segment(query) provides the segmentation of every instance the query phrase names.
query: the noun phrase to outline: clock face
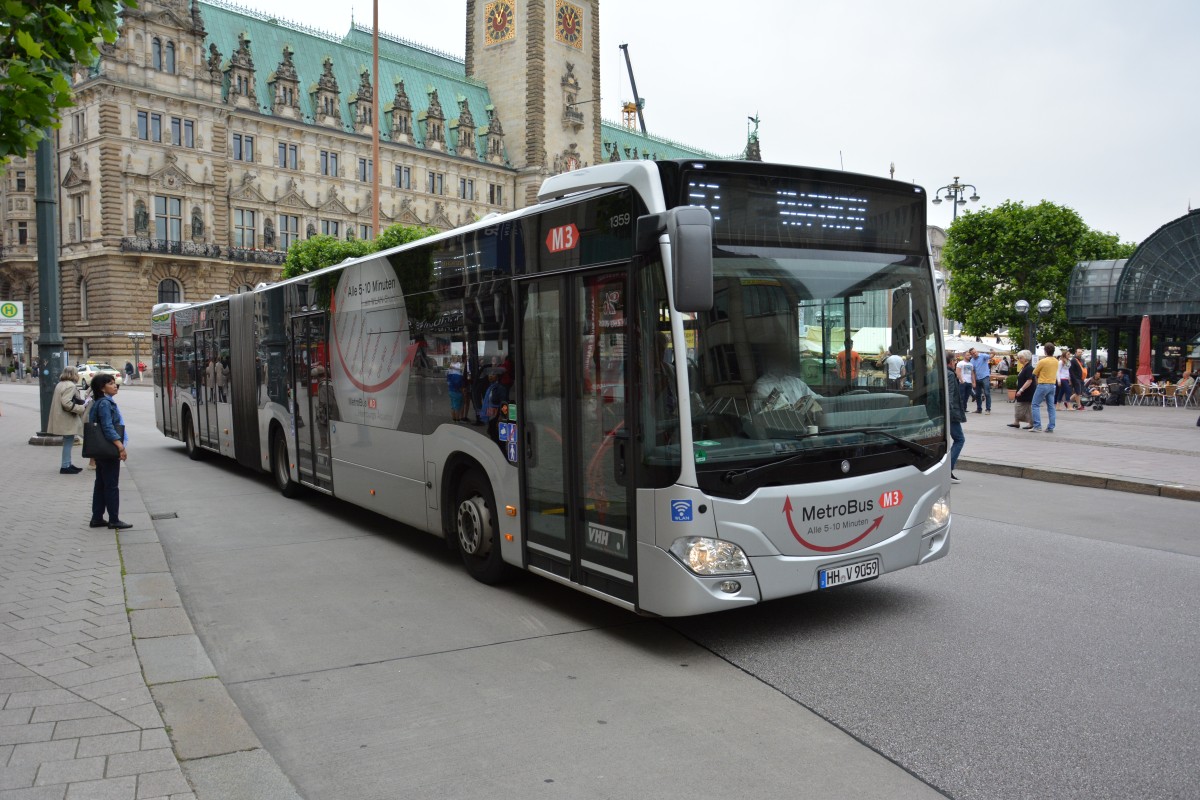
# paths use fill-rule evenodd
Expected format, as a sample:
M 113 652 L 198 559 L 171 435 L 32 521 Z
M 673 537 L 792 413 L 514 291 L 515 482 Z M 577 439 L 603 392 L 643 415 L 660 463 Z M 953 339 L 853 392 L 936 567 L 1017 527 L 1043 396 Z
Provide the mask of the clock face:
M 583 24 L 581 8 L 563 0 L 556 0 L 555 29 L 555 39 L 576 49 L 582 49 L 582 28 Z
M 507 0 L 496 0 L 496 2 L 490 2 L 485 6 L 484 25 L 485 40 L 489 44 L 496 44 L 513 39 L 515 35 L 514 22 L 514 14 L 511 2 Z

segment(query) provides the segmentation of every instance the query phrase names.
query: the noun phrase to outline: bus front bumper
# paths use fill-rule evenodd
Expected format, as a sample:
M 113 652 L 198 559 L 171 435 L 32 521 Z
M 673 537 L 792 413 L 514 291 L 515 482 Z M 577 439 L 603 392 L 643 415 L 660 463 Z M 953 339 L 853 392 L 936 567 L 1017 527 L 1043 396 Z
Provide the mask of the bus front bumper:
M 923 525 L 907 529 L 888 539 L 856 552 L 813 557 L 773 555 L 748 557 L 753 572 L 722 576 L 699 576 L 689 570 L 669 552 L 648 543 L 638 543 L 639 593 L 638 607 L 641 612 L 663 616 L 684 616 L 710 613 L 804 593 L 820 589 L 820 570 L 879 559 L 879 575 L 940 559 L 949 553 L 950 524 L 949 520 L 945 526 L 922 535 Z

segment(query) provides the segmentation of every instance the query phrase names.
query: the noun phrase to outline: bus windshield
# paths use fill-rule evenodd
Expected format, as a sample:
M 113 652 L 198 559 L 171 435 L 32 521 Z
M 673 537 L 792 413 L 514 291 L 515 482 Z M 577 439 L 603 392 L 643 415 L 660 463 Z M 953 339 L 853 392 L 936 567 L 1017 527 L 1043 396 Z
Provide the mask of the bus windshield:
M 944 368 L 939 368 L 936 301 L 927 260 L 922 256 L 723 244 L 714 257 L 714 308 L 685 320 L 695 459 L 702 489 L 723 496 L 745 496 L 758 487 L 839 478 L 843 459 L 856 459 L 856 475 L 910 464 L 926 470 L 945 454 Z

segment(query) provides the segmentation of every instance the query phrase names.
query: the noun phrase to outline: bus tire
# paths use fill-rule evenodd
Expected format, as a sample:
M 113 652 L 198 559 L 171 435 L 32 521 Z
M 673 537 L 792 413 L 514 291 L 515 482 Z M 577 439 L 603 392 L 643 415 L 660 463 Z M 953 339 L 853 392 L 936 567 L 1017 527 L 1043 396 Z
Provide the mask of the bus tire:
M 204 455 L 203 449 L 199 447 L 196 437 L 195 431 L 190 414 L 184 416 L 183 425 L 183 435 L 185 451 L 190 460 L 197 461 L 202 459 Z
M 281 431 L 275 430 L 272 435 L 271 446 L 271 469 L 276 485 L 283 496 L 287 498 L 296 498 L 302 494 L 303 488 L 299 483 L 293 480 L 291 476 L 287 442 Z
M 485 584 L 494 585 L 506 579 L 511 571 L 501 557 L 499 524 L 494 497 L 489 481 L 478 469 L 470 469 L 462 477 L 456 490 L 451 533 L 467 572 L 475 579 Z

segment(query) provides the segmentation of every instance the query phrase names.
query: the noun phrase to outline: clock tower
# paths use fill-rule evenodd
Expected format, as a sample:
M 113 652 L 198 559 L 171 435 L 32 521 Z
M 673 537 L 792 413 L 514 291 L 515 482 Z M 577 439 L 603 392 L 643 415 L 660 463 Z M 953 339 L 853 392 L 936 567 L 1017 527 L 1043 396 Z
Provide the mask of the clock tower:
M 466 75 L 486 83 L 493 105 L 488 117 L 502 123 L 509 162 L 518 170 L 517 205 L 529 205 L 536 201 L 536 192 L 545 177 L 601 161 L 600 78 L 598 14 L 600 0 L 467 0 Z

